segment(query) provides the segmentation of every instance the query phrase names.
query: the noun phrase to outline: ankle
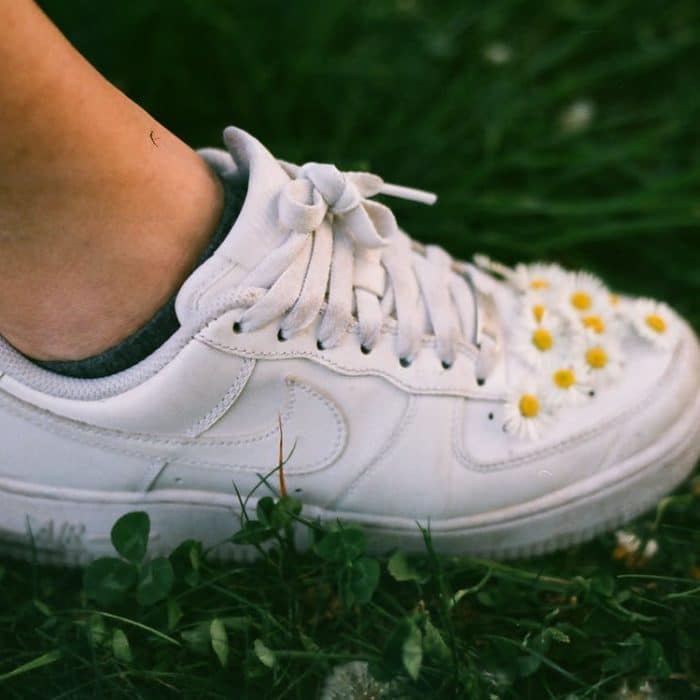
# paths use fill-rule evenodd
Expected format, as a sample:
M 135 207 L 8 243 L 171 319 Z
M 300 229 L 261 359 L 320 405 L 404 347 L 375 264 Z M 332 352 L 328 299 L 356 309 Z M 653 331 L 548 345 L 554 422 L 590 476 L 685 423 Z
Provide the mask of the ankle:
M 101 194 L 101 210 L 79 220 L 68 220 L 59 213 L 50 219 L 58 228 L 72 232 L 61 243 L 59 260 L 49 242 L 43 242 L 44 251 L 29 259 L 25 256 L 22 260 L 31 270 L 24 279 L 37 280 L 36 288 L 20 293 L 0 282 L 0 333 L 22 353 L 39 360 L 76 360 L 97 355 L 121 342 L 146 324 L 173 296 L 196 265 L 219 221 L 223 206 L 222 183 L 193 152 L 191 160 L 174 178 L 172 172 L 161 181 L 143 183 L 134 178 L 125 189 Z

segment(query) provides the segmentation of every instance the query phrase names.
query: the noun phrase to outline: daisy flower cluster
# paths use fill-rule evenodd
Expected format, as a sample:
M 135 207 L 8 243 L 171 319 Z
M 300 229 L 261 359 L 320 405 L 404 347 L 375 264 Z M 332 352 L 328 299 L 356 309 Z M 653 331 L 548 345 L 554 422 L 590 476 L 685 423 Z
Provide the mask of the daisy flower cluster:
M 512 390 L 505 407 L 505 431 L 526 439 L 537 439 L 562 407 L 591 400 L 599 389 L 614 383 L 621 374 L 626 361 L 622 343 L 629 332 L 633 332 L 643 341 L 663 350 L 671 350 L 677 337 L 677 325 L 671 310 L 664 304 L 648 299 L 626 300 L 610 292 L 598 278 L 586 272 L 570 272 L 557 265 L 540 263 L 522 264 L 510 268 L 480 256 L 476 261 L 478 266 L 503 278 L 517 293 L 520 306 L 519 321 L 512 331 L 513 350 L 526 368 L 525 376 Z

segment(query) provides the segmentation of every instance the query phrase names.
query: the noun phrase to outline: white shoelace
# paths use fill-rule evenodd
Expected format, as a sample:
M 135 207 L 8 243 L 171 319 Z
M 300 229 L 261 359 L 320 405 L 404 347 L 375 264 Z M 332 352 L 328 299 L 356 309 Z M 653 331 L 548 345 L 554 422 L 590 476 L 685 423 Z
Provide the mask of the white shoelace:
M 476 342 L 474 328 L 477 316 L 476 295 L 466 274 L 443 249 L 432 245 L 420 247 L 399 229 L 391 209 L 369 198 L 383 194 L 428 204 L 436 202 L 434 193 L 385 183 L 377 175 L 361 172 L 341 172 L 334 165 L 311 163 L 300 166 L 280 163 L 292 179 L 279 192 L 279 222 L 284 231 L 290 232 L 286 240 L 247 275 L 240 285 L 248 307 L 234 327 L 237 332 L 252 331 L 281 318 L 278 338 L 283 341 L 311 325 L 321 313 L 316 342 L 321 350 L 336 346 L 357 318 L 361 348 L 366 354 L 372 350 L 386 321 L 396 320 L 396 353 L 402 364 L 407 366 L 417 354 L 426 333 L 434 335 L 437 355 L 446 369 L 454 363 L 459 342 Z M 484 375 L 494 363 L 491 356 L 477 360 Z M 493 356 L 492 346 L 485 349 Z

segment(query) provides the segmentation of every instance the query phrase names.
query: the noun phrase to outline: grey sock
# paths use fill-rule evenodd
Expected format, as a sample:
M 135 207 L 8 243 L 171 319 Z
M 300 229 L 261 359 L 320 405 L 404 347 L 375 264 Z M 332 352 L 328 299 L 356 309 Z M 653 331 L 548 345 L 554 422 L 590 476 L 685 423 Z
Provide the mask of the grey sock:
M 175 295 L 145 324 L 145 325 L 117 345 L 99 354 L 84 359 L 72 361 L 41 361 L 30 358 L 36 364 L 57 374 L 79 378 L 87 379 L 104 377 L 124 370 L 138 363 L 156 350 L 179 329 L 179 324 L 175 312 Z M 198 260 L 197 267 L 206 261 L 215 251 L 230 231 L 239 213 L 246 194 L 245 185 L 224 181 L 225 203 L 222 217 L 207 247 Z

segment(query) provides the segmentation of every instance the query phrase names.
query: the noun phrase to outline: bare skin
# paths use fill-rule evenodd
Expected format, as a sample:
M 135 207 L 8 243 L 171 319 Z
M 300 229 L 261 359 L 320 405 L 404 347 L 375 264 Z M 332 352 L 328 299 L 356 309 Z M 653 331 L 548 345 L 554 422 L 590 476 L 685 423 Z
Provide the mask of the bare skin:
M 63 37 L 32 0 L 0 0 L 0 243 L 0 334 L 23 353 L 38 359 L 79 359 L 100 353 L 118 343 L 147 322 L 174 293 L 192 269 L 221 216 L 223 197 L 220 183 L 201 159 L 187 146 L 101 76 Z

